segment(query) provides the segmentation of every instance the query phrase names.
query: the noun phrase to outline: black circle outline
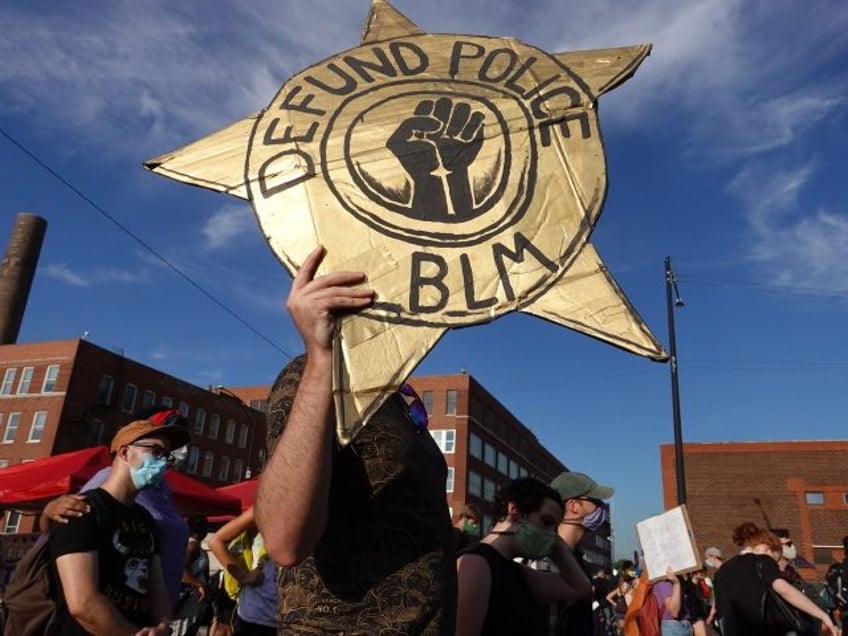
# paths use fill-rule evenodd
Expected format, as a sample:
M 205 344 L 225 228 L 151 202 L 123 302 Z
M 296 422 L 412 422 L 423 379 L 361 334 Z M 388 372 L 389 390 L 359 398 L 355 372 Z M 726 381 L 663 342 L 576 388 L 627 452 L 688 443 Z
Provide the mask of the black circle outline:
M 488 99 L 466 93 L 451 93 L 451 97 L 457 97 L 477 101 L 484 104 L 495 116 L 498 120 L 500 132 L 504 133 L 506 154 L 504 171 L 505 176 L 498 185 L 495 193 L 490 196 L 491 200 L 476 213 L 474 218 L 480 217 L 500 201 L 509 179 L 509 175 L 512 162 L 511 152 L 512 150 L 508 135 L 509 129 L 504 118 L 497 108 Z M 446 93 L 433 90 L 426 91 L 415 91 L 391 96 L 374 103 L 356 117 L 361 118 L 370 111 L 392 100 L 396 99 L 423 95 L 444 96 Z M 368 186 L 353 167 L 352 162 L 347 159 L 348 169 L 355 182 L 360 186 L 360 190 L 376 203 L 372 196 L 368 196 Z M 403 206 L 387 204 L 382 204 L 384 208 L 414 221 L 414 217 L 399 209 Z M 355 120 L 353 125 L 349 126 L 345 135 L 345 157 L 350 157 L 350 138 L 355 125 Z M 389 227 L 395 227 L 399 230 L 411 231 L 407 228 L 388 223 Z M 365 210 L 359 212 L 368 216 L 377 216 Z M 380 222 L 385 220 L 379 217 Z

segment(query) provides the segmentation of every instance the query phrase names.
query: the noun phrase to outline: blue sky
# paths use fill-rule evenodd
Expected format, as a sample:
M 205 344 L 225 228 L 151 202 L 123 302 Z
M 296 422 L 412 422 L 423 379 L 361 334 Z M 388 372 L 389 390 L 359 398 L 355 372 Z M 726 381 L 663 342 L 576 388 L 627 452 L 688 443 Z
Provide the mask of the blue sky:
M 551 52 L 652 42 L 655 48 L 633 79 L 600 99 L 610 185 L 605 209 L 591 240 L 654 333 L 668 345 L 662 259 L 672 256 L 686 304 L 676 315 L 684 437 L 688 442 L 844 438 L 848 371 L 848 216 L 845 180 L 848 137 L 848 3 L 824 0 L 808 5 L 787 0 L 645 0 L 592 2 L 472 0 L 396 1 L 395 5 L 426 31 L 515 36 Z M 267 105 L 289 75 L 358 42 L 369 6 L 365 0 L 220 2 L 8 2 L 0 8 L 0 127 L 283 351 L 297 354 L 300 344 L 282 308 L 291 281 L 262 238 L 248 204 L 151 175 L 141 168 L 142 161 L 179 147 Z M 118 227 L 0 135 L 0 225 L 5 236 L 17 211 L 32 211 L 49 219 L 48 232 L 20 341 L 76 338 L 88 331 L 93 342 L 201 385 L 251 385 L 271 382 L 286 356 L 177 275 Z M 634 549 L 634 522 L 662 510 L 658 445 L 672 441 L 669 367 L 642 359 L 526 315 L 515 314 L 484 326 L 450 332 L 417 369 L 422 374 L 454 373 L 466 368 L 568 465 L 618 488 L 613 503 L 617 550 L 622 555 Z

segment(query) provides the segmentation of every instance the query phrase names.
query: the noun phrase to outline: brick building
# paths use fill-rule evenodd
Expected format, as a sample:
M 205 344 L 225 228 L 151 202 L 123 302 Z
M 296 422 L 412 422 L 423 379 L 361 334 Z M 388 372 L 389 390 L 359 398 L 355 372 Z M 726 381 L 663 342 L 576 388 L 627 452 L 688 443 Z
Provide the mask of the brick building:
M 263 465 L 265 458 L 265 411 L 252 408 L 225 388 L 201 388 L 83 340 L 70 340 L 4 345 L 0 346 L 0 467 L 108 443 L 117 429 L 131 420 L 133 412 L 152 405 L 172 406 L 179 409 L 189 420 L 193 438 L 184 472 L 214 487 L 243 480 L 250 470 L 255 474 Z M 25 532 L 31 529 L 33 520 L 11 511 L 0 519 L 0 532 Z
M 829 563 L 842 558 L 842 537 L 848 534 L 848 440 L 806 441 L 684 444 L 684 461 L 688 510 L 697 543 L 701 550 L 710 545 L 718 546 L 728 555 L 737 551 L 731 540 L 732 529 L 745 521 L 753 521 L 757 526 L 788 529 L 801 557 L 816 568 L 802 567 L 799 572 L 807 579 L 820 581 Z M 660 447 L 665 508 L 677 506 L 674 446 L 669 444 Z
M 426 406 L 430 418 L 429 429 L 445 456 L 448 465 L 447 500 L 452 512 L 467 503 L 476 503 L 484 514 L 483 527 L 487 530 L 492 521 L 491 507 L 496 491 L 515 478 L 529 475 L 547 483 L 568 468 L 539 442 L 534 433 L 517 418 L 468 373 L 452 375 L 413 376 L 409 381 Z M 606 525 L 596 533 L 587 533 L 581 545 L 589 562 L 596 566 L 611 566 L 610 527 Z

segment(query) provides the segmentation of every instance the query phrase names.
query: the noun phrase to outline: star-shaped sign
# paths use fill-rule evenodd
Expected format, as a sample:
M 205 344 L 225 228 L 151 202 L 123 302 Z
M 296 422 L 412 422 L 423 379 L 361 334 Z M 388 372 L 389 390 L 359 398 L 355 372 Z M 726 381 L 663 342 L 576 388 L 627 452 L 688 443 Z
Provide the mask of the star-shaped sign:
M 512 38 L 425 33 L 384 0 L 373 0 L 361 45 L 308 68 L 287 81 L 266 109 L 185 147 L 147 162 L 148 169 L 175 179 L 250 200 L 267 241 L 292 275 L 318 242 L 327 247 L 323 270 L 363 270 L 378 295 L 373 307 L 343 321 L 334 347 L 338 439 L 347 444 L 384 400 L 407 377 L 448 329 L 488 322 L 514 310 L 538 316 L 655 360 L 666 360 L 667 354 L 624 296 L 588 239 L 601 211 L 607 188 L 605 161 L 596 108 L 598 96 L 627 80 L 649 53 L 651 45 L 551 54 Z

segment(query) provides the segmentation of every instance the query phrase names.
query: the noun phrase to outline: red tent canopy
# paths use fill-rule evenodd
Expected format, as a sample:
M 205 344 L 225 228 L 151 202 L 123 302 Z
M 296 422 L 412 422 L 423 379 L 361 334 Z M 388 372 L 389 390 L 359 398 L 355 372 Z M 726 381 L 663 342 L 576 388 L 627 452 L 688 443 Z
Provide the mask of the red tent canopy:
M 234 484 L 217 488 L 217 492 L 240 499 L 241 504 L 241 512 L 245 511 L 254 503 L 256 491 L 258 483 L 258 479 L 256 477 Z
M 108 448 L 101 446 L 44 458 L 27 463 L 0 469 L 0 507 L 32 512 L 39 512 L 48 501 L 62 494 L 77 492 L 93 475 L 103 468 L 110 466 L 112 462 Z M 183 516 L 198 515 L 237 515 L 242 511 L 238 498 L 222 493 L 192 478 L 173 470 L 167 470 L 166 480 L 172 490 L 176 507 Z

